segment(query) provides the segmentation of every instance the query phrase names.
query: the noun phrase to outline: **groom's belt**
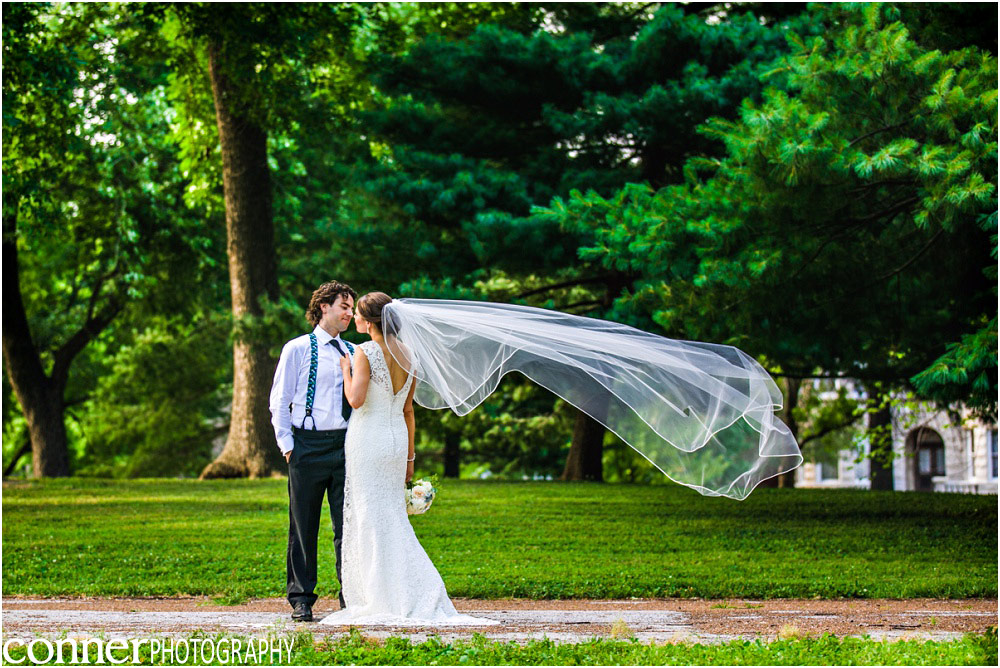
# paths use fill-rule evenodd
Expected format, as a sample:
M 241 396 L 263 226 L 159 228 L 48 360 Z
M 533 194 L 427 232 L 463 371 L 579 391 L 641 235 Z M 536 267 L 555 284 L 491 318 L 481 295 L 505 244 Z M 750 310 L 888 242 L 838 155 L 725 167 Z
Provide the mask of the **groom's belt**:
M 346 433 L 347 429 L 317 430 L 300 428 L 293 425 L 291 431 L 294 436 L 303 440 L 328 440 L 334 438 L 342 438 Z

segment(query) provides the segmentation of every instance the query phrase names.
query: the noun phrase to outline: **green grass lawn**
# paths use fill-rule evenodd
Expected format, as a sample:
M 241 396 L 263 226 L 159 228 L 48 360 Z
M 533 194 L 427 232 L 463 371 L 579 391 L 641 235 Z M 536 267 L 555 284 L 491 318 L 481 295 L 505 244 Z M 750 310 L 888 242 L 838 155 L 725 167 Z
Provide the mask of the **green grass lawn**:
M 441 573 L 452 596 L 493 598 L 648 597 L 992 597 L 997 595 L 997 497 L 944 494 L 890 493 L 844 490 L 756 490 L 745 502 L 703 497 L 683 487 L 552 483 L 511 483 L 445 480 L 430 513 L 411 520 L 421 541 Z M 132 596 L 208 594 L 233 603 L 251 597 L 284 597 L 287 497 L 285 480 L 198 481 L 166 479 L 128 481 L 64 479 L 3 485 L 3 594 L 40 596 L 75 595 Z M 328 520 L 320 531 L 319 596 L 330 597 L 337 593 L 331 529 Z
M 557 644 L 547 640 L 533 641 L 523 644 L 487 641 L 481 637 L 469 641 L 446 644 L 433 639 L 419 644 L 400 638 L 392 638 L 383 643 L 366 642 L 360 635 L 311 645 L 308 641 L 301 643 L 301 653 L 292 652 L 292 663 L 303 665 L 661 665 L 997 665 L 997 637 L 995 631 L 983 634 L 968 634 L 959 641 L 934 642 L 908 641 L 886 642 L 862 638 L 838 638 L 830 636 L 768 642 L 739 640 L 717 645 L 684 643 L 656 644 L 598 639 L 576 644 Z
M 741 640 L 720 644 L 645 644 L 632 640 L 593 640 L 580 643 L 557 644 L 549 640 L 531 640 L 525 643 L 491 641 L 480 636 L 447 644 L 436 638 L 417 643 L 404 638 L 393 637 L 383 641 L 369 640 L 356 631 L 340 639 L 314 638 L 310 633 L 301 633 L 283 640 L 292 647 L 290 661 L 285 654 L 280 658 L 285 665 L 979 665 L 988 666 L 997 664 L 997 638 L 995 630 L 980 634 L 968 634 L 959 640 L 942 642 L 913 640 L 878 641 L 867 638 L 841 638 L 827 636 L 766 642 Z M 209 665 L 256 665 L 259 660 L 233 649 L 248 646 L 248 638 L 243 636 L 217 636 L 191 635 L 188 642 L 196 638 L 215 640 L 212 650 L 202 650 Z M 139 656 L 143 664 L 164 665 L 162 651 L 153 656 L 148 643 L 142 645 Z M 193 652 L 183 651 L 189 665 L 202 665 L 198 645 Z M 10 653 L 13 661 L 24 662 L 27 650 L 16 644 Z M 120 662 L 131 657 L 130 650 L 113 650 L 113 656 Z M 225 652 L 224 661 L 215 654 L 215 648 Z M 45 650 L 40 648 L 36 653 L 44 658 Z

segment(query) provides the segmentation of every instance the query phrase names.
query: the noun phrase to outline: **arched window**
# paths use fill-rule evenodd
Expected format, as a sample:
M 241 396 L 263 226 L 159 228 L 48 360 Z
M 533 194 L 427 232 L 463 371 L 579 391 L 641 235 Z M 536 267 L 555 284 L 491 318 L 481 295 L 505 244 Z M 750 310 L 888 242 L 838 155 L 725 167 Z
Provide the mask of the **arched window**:
M 908 450 L 914 454 L 915 474 L 915 489 L 919 491 L 933 491 L 933 477 L 942 476 L 946 475 L 945 462 L 945 451 L 942 437 L 934 430 L 924 427 L 920 427 L 910 432 L 907 438 Z

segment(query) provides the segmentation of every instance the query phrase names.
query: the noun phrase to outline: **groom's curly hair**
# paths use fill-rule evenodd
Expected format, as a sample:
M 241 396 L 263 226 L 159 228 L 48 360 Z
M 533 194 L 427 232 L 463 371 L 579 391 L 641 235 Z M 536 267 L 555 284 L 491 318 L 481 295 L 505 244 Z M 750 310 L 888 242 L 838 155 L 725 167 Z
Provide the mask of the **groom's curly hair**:
M 341 296 L 345 297 L 349 296 L 356 301 L 357 293 L 347 284 L 335 281 L 322 283 L 313 293 L 310 302 L 306 310 L 305 315 L 308 322 L 314 327 L 319 323 L 322 317 L 321 304 L 332 304 Z

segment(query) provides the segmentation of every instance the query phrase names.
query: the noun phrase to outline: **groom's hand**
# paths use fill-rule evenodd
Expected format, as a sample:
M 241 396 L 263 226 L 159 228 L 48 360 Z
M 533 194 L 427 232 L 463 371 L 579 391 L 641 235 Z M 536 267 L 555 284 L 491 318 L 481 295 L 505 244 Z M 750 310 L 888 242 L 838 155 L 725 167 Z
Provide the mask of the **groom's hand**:
M 284 457 L 286 461 L 286 463 L 290 462 L 291 450 L 289 450 L 289 451 L 285 453 Z

